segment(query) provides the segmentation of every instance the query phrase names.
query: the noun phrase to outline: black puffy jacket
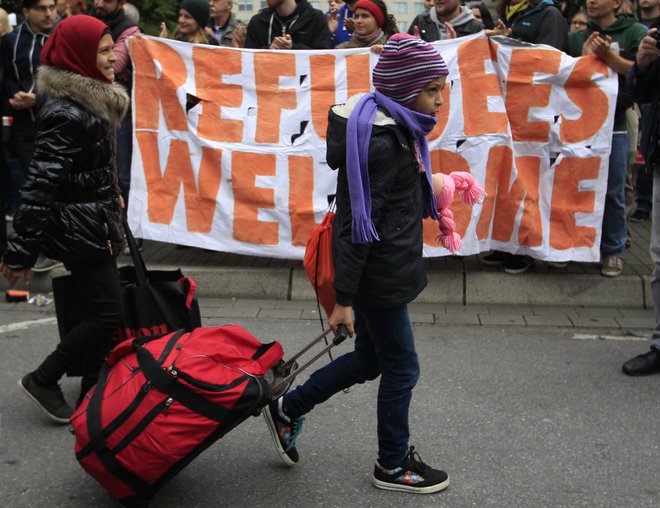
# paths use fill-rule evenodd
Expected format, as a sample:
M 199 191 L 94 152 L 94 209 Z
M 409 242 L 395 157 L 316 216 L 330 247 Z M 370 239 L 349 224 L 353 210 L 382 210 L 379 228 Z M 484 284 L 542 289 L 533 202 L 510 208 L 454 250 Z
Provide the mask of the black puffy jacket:
M 113 85 L 48 66 L 40 66 L 37 79 L 38 102 L 36 147 L 22 191 L 20 205 L 14 215 L 14 233 L 9 237 L 3 261 L 12 269 L 23 269 L 33 266 L 40 249 L 48 256 L 62 261 L 66 264 L 104 262 L 119 254 L 123 246 L 122 212 L 118 200 L 119 193 L 115 165 L 115 129 L 125 114 L 129 104 L 128 96 L 120 85 Z
M 422 229 L 425 190 L 428 186 L 425 174 L 420 172 L 412 150 L 411 140 L 407 129 L 397 125 L 392 118 L 379 110 L 374 124 L 369 147 L 369 172 L 372 210 L 371 217 L 380 239 L 369 244 L 355 244 L 351 242 L 352 219 L 346 167 L 346 135 L 347 119 L 359 96 L 353 96 L 347 104 L 333 107 L 330 112 L 327 136 L 327 162 L 330 167 L 339 170 L 337 188 L 337 208 L 333 226 L 333 257 L 335 269 L 335 286 L 338 304 L 348 305 L 354 302 L 367 307 L 393 307 L 409 303 L 423 290 L 427 283 L 426 271 L 422 255 L 423 244 Z

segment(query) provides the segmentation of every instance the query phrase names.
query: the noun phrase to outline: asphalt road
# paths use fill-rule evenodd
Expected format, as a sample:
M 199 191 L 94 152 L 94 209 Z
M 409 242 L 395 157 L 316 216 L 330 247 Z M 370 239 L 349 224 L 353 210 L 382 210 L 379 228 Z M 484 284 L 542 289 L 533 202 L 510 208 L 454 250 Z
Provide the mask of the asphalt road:
M 414 395 L 411 413 L 412 442 L 426 462 L 449 471 L 452 485 L 444 492 L 423 497 L 382 491 L 371 487 L 370 477 L 375 457 L 375 383 L 355 387 L 347 394 L 341 393 L 308 415 L 298 446 L 302 459 L 294 469 L 282 465 L 272 449 L 269 435 L 262 418 L 251 418 L 205 452 L 159 492 L 152 505 L 159 507 L 413 507 L 648 507 L 660 505 L 658 424 L 660 417 L 658 398 L 659 376 L 635 379 L 621 374 L 620 363 L 648 347 L 640 340 L 577 340 L 572 329 L 551 328 L 419 327 L 415 329 L 423 373 Z M 28 328 L 6 329 L 6 324 L 48 318 L 45 314 L 0 311 L 0 500 L 4 507 L 110 507 L 115 505 L 102 488 L 78 466 L 73 453 L 74 438 L 65 427 L 53 425 L 17 387 L 17 380 L 43 359 L 58 340 L 53 319 Z M 291 352 L 317 333 L 319 324 L 312 321 L 278 321 L 239 319 L 235 321 L 265 340 L 278 339 Z M 77 381 L 65 378 L 63 388 L 70 401 L 77 397 Z M 222 324 L 220 320 L 206 321 L 206 325 Z

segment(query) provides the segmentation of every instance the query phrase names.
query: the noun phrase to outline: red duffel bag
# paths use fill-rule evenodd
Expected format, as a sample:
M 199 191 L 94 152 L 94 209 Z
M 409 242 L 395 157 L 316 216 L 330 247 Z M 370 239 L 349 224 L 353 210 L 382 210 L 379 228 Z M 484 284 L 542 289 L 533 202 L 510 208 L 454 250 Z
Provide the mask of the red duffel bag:
M 228 325 L 133 339 L 122 342 L 112 351 L 95 387 L 88 394 L 71 419 L 76 438 L 75 453 L 82 467 L 126 507 L 146 506 L 158 490 L 201 452 L 249 416 L 254 414 L 271 401 L 271 389 L 263 376 L 283 357 L 283 349 L 277 341 L 264 345 L 242 327 Z

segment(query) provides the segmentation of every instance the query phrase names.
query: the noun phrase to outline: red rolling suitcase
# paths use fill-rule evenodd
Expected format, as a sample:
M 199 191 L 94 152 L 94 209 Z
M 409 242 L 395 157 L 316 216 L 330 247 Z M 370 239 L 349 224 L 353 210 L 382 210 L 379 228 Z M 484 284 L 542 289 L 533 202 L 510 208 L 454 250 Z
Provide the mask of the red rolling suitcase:
M 145 507 L 159 489 L 204 450 L 248 417 L 256 414 L 273 399 L 286 391 L 297 374 L 346 337 L 345 329 L 322 351 L 299 369 L 295 360 L 329 334 L 328 329 L 287 362 L 282 361 L 283 349 L 278 342 L 263 344 L 239 325 L 226 325 L 131 339 L 123 342 L 111 352 L 97 383 L 70 419 L 76 437 L 75 454 L 83 468 L 126 507 Z

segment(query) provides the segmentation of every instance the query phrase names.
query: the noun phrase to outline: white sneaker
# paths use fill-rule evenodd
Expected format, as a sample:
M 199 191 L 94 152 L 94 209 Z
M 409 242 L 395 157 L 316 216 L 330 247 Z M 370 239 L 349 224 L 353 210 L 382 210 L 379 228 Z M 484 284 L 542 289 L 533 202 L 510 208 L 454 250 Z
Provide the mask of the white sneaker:
M 41 254 L 40 253 L 35 264 L 32 268 L 32 271 L 37 273 L 46 272 L 51 270 L 55 268 L 62 267 L 63 263 L 60 261 L 49 258 Z
M 621 257 L 612 255 L 605 255 L 602 262 L 601 271 L 601 275 L 608 277 L 617 277 L 622 274 L 623 268 L 623 262 Z

